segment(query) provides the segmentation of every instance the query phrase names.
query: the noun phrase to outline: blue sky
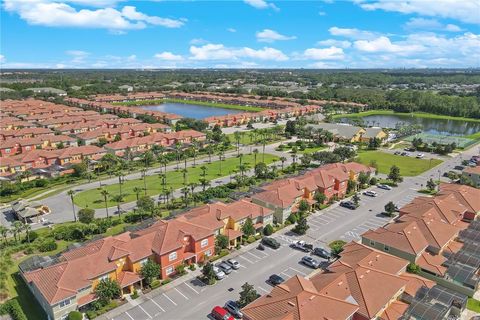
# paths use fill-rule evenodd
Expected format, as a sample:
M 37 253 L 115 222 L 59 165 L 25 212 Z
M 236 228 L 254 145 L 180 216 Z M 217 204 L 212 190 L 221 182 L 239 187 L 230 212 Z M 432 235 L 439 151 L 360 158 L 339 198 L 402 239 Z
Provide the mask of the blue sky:
M 274 1 L 259 0 L 231 1 L 166 1 L 78 0 L 2 0 L 0 61 L 3 68 L 276 68 L 371 68 L 480 67 L 480 2 L 476 0 L 426 0 Z

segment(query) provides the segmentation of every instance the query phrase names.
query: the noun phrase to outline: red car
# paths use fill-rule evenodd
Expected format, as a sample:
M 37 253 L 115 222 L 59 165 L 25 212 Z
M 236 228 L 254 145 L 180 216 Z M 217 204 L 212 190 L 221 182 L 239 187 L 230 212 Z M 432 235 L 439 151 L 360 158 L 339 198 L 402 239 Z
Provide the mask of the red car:
M 234 320 L 234 319 L 229 313 L 227 310 L 219 306 L 217 306 L 212 309 L 211 314 L 212 317 L 217 320 Z

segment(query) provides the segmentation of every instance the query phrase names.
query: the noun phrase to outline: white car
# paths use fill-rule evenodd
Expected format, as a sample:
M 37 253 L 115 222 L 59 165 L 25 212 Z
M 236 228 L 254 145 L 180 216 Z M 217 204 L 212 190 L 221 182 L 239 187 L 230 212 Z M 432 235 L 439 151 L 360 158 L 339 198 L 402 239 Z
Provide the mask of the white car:
M 386 190 L 392 190 L 392 187 L 389 186 L 385 184 L 380 184 L 379 183 L 378 188 Z
M 416 155 L 417 156 L 415 157 L 420 159 L 424 157 L 424 154 L 422 153 L 420 153 Z
M 228 264 L 235 270 L 237 270 L 241 267 L 240 266 L 239 262 L 233 259 L 227 259 L 226 262 Z
M 374 191 L 370 190 L 363 192 L 364 195 L 372 197 L 376 197 L 377 195 L 378 194 Z
M 217 266 L 213 266 L 213 270 L 215 274 L 215 276 L 217 280 L 223 280 L 221 279 L 225 278 L 226 274 L 219 268 Z

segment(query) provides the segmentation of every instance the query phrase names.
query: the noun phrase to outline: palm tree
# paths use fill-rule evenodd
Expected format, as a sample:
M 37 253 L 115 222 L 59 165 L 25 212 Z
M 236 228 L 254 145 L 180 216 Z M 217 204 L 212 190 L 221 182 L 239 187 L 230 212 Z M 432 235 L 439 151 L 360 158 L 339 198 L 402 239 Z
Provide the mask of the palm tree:
M 186 186 L 187 184 L 188 175 L 188 171 L 187 169 L 183 169 L 182 171 L 183 175 L 183 185 Z
M 17 237 L 23 229 L 23 223 L 19 221 L 14 221 L 12 225 L 13 228 L 12 231 L 13 234 L 15 239 L 15 242 L 18 242 Z
M 237 148 L 237 155 L 241 154 L 239 153 L 239 149 L 241 137 L 241 133 L 239 131 L 235 131 L 237 132 L 234 132 L 234 138 L 236 142 Z
M 190 190 L 190 192 L 192 196 L 192 198 L 194 202 L 194 206 L 196 205 L 195 202 L 195 197 L 194 192 L 195 188 L 199 185 L 196 183 L 191 183 L 189 184 Z
M 164 190 L 166 185 L 167 179 L 167 175 L 165 173 L 161 173 L 160 172 L 159 177 L 161 181 L 163 191 Z
M 199 148 L 199 145 L 197 140 L 195 139 L 194 138 L 191 144 L 191 150 L 193 158 L 193 167 L 196 167 L 196 158 L 197 152 Z
M 188 207 L 188 200 L 189 188 L 185 186 L 185 187 L 182 188 L 181 191 L 182 192 L 184 196 L 183 200 L 184 200 L 185 207 Z
M 119 186 L 119 193 L 121 197 L 122 194 L 122 190 L 123 178 L 122 180 L 123 176 L 123 172 L 122 171 L 118 171 L 116 174 L 117 178 L 118 176 Z
M 142 190 L 142 189 L 138 187 L 134 187 L 133 190 L 133 191 L 136 195 L 136 199 L 138 202 L 139 198 L 139 195 Z
M 220 149 L 219 153 L 218 157 L 219 155 L 219 174 L 217 175 L 221 176 L 222 174 L 222 162 L 224 158 L 224 153 L 223 149 Z
M 201 179 L 199 179 L 199 181 L 202 186 L 202 191 L 205 191 L 207 186 L 211 185 L 210 184 L 210 183 L 207 179 L 203 178 Z
M 284 164 L 287 160 L 287 158 L 283 156 L 279 158 L 281 159 L 280 160 L 282 164 L 282 172 L 284 169 Z
M 74 202 L 74 197 L 75 191 L 73 189 L 69 189 L 71 190 L 67 191 L 67 195 L 69 195 L 71 200 L 73 216 L 74 216 L 74 222 L 76 222 L 77 221 L 75 209 Z
M 174 151 L 175 149 L 177 163 L 176 170 L 179 170 L 180 154 L 182 153 L 180 153 L 182 145 L 178 142 L 176 142 L 174 146 Z
M 296 164 L 297 154 L 296 153 L 292 153 L 291 155 L 294 166 Z
M 254 167 L 256 166 L 257 160 L 257 154 L 259 153 L 258 149 L 255 148 L 253 151 L 254 159 Z
M 147 193 L 146 177 L 146 170 L 147 172 L 146 168 L 143 168 L 141 172 L 142 172 L 142 176 L 144 184 L 144 194 L 146 197 Z
M 202 172 L 201 175 L 204 179 L 206 175 L 206 171 L 209 169 L 205 166 L 203 166 L 199 168 L 203 171 Z
M 120 217 L 121 215 L 120 203 L 123 201 L 123 196 L 120 194 L 116 195 L 115 195 L 111 198 L 112 200 L 113 201 L 117 203 L 117 213 L 118 213 Z
M 107 218 L 109 217 L 108 206 L 108 197 L 109 193 L 108 190 L 104 189 L 102 189 L 100 193 L 101 193 L 101 194 L 104 198 L 105 207 L 106 211 Z
M 209 159 L 209 163 L 211 163 L 212 159 L 212 154 L 214 150 L 213 151 L 213 146 L 209 144 L 206 148 L 207 154 L 208 152 Z
M 23 223 L 23 226 L 22 224 L 23 229 L 26 233 L 27 242 L 30 243 L 30 237 L 31 225 L 27 223 Z
M 5 245 L 7 243 L 7 239 L 8 235 L 10 232 L 10 231 L 7 227 L 3 226 L 0 225 L 0 233 L 4 240 Z

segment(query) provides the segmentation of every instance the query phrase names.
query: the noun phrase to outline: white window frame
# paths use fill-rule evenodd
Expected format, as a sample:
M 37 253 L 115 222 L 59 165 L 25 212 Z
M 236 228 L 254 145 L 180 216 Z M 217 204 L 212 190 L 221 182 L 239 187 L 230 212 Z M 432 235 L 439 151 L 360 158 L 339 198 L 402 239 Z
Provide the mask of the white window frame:
M 143 266 L 144 265 L 148 262 L 148 258 L 145 258 L 141 260 L 140 261 L 139 263 L 141 263 L 139 264 Z
M 201 248 L 203 248 L 207 246 L 208 246 L 209 240 L 208 242 L 208 238 L 206 239 L 201 240 Z
M 71 299 L 70 298 L 60 301 L 58 305 L 60 309 L 62 309 L 70 305 L 71 303 Z
M 168 257 L 169 261 L 173 261 L 177 259 L 177 252 L 175 251 L 173 252 L 171 252 Z
M 165 272 L 167 276 L 175 272 L 173 271 L 175 270 L 173 266 L 170 266 L 166 268 Z
M 105 275 L 104 275 L 98 278 L 99 283 L 100 281 L 109 279 L 109 275 L 107 274 Z
M 212 255 L 211 249 L 207 250 L 206 250 L 204 254 L 204 255 L 208 257 Z

